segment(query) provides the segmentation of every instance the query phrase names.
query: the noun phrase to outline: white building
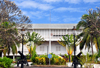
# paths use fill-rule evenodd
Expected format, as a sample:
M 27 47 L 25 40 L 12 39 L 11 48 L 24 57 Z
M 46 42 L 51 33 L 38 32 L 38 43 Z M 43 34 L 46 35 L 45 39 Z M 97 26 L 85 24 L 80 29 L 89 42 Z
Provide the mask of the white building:
M 67 52 L 65 48 L 66 47 L 64 47 L 57 42 L 59 40 L 61 39 L 59 38 L 63 38 L 61 37 L 67 34 L 70 34 L 68 35 L 73 34 L 73 30 L 72 32 L 73 26 L 76 26 L 78 24 L 31 24 L 29 25 L 28 26 L 26 30 L 27 31 L 32 32 L 30 33 L 35 32 L 39 34 L 41 35 L 39 36 L 42 36 L 45 40 L 45 42 L 41 45 L 36 48 L 36 51 L 38 55 L 50 53 L 52 53 L 52 52 L 58 55 L 62 54 L 61 55 L 67 54 Z M 76 31 L 75 32 L 76 35 L 80 34 L 82 32 L 82 28 Z M 24 54 L 28 54 L 29 53 L 26 47 L 24 45 Z M 80 51 L 79 46 L 77 46 L 76 49 L 76 53 L 77 55 Z M 86 54 L 88 50 L 86 49 L 87 50 L 83 49 L 83 53 Z M 22 47 L 21 45 L 20 48 L 17 49 L 21 51 L 22 50 L 21 46 Z M 95 46 L 94 48 L 94 52 L 96 52 Z M 18 27 L 19 31 L 21 28 L 22 27 Z M 10 55 L 12 55 L 11 53 Z M 18 53 L 17 55 L 19 55 Z
M 66 48 L 59 44 L 57 41 L 61 39 L 59 38 L 63 38 L 61 37 L 67 34 L 70 34 L 68 35 L 73 34 L 72 30 L 74 25 L 75 26 L 78 24 L 31 24 L 29 25 L 28 26 L 26 30 L 27 31 L 31 32 L 35 32 L 39 34 L 41 35 L 39 36 L 42 36 L 45 40 L 45 42 L 41 45 L 36 48 L 36 51 L 38 55 L 50 53 L 52 53 L 52 52 L 58 55 L 62 54 L 61 55 L 67 54 Z M 76 35 L 82 32 L 82 29 L 78 30 L 75 32 Z M 78 50 L 76 54 L 80 52 L 80 51 L 81 50 L 77 49 Z M 21 29 L 20 27 L 19 29 Z M 25 52 L 25 49 L 24 50 Z

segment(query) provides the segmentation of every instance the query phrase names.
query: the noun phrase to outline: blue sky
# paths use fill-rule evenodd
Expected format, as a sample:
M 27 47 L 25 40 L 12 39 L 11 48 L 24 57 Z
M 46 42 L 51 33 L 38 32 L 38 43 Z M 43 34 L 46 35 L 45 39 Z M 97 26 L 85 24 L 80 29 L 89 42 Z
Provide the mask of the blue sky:
M 96 7 L 100 7 L 100 0 L 12 0 L 10 1 L 14 1 L 17 5 L 22 11 L 24 15 L 29 16 L 29 17 L 32 22 L 30 23 L 37 24 L 74 24 L 78 23 L 81 19 L 81 16 L 84 14 L 88 14 L 88 10 L 92 8 L 92 9 L 96 10 Z M 50 21 L 51 18 L 51 23 Z

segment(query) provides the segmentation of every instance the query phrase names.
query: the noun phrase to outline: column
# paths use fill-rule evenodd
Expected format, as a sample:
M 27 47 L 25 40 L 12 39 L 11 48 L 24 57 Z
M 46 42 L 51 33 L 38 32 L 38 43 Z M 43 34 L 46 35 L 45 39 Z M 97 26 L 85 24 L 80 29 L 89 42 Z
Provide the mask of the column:
M 51 53 L 51 29 L 49 29 L 49 53 Z
M 68 31 L 66 27 L 66 34 L 68 34 Z M 67 55 L 67 51 L 66 49 L 66 53 Z M 67 44 L 66 47 L 67 49 Z

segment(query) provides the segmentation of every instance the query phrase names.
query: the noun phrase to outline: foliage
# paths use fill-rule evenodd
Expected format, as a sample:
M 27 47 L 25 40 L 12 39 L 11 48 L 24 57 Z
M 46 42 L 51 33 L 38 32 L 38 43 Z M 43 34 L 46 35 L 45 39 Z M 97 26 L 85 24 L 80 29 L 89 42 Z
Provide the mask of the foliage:
M 68 58 L 69 56 L 66 54 L 63 55 Z
M 34 32 L 31 34 L 29 33 L 31 32 L 27 32 L 27 35 L 26 33 L 29 43 L 30 41 L 30 45 L 28 46 L 27 47 L 31 55 L 33 50 L 34 45 L 41 45 L 43 43 L 44 39 L 44 38 L 41 37 L 38 33 Z M 33 43 L 33 44 L 32 45 L 32 43 Z
M 85 66 L 85 68 L 88 66 L 90 68 L 92 67 L 92 63 L 96 63 L 97 62 L 96 58 L 97 54 L 91 55 L 89 55 L 88 52 L 86 56 L 84 55 L 82 55 L 79 59 L 81 60 L 81 64 Z
M 78 39 L 82 37 L 83 37 L 83 38 L 80 43 L 80 49 L 82 50 L 84 46 L 86 46 L 84 47 L 89 49 L 91 46 L 92 50 L 92 55 L 93 53 L 93 45 L 94 43 L 97 50 L 97 52 L 100 48 L 100 41 L 99 43 L 100 39 L 100 10 L 98 7 L 97 10 L 91 10 L 93 9 L 89 10 L 88 9 L 88 14 L 84 14 L 81 19 L 81 21 L 79 21 L 76 28 L 78 29 L 82 27 L 84 28 L 82 33 L 78 35 Z M 91 44 L 91 45 L 90 46 L 90 44 Z
M 37 57 L 36 50 L 36 46 L 34 46 L 32 53 L 32 57 L 31 58 L 32 62 L 35 62 L 35 57 Z
M 44 38 L 41 37 L 38 33 L 34 32 L 33 32 L 31 36 L 30 32 L 28 32 L 27 35 L 28 41 L 33 41 L 35 45 L 41 45 L 43 43 L 44 39 Z
M 45 57 L 41 57 L 40 59 L 40 57 L 36 57 L 35 60 L 36 60 L 35 63 L 40 64 L 46 65 L 44 64 L 46 64 L 46 60 Z
M 51 64 L 60 65 L 64 65 L 66 63 L 65 59 L 60 56 L 56 55 L 52 53 L 51 52 L 52 58 L 50 59 L 51 63 Z
M 1 44 L 0 42 L 0 47 L 2 47 L 1 51 L 3 51 L 5 57 L 6 53 L 8 53 L 8 56 L 11 51 L 12 49 L 12 54 L 18 53 L 17 52 L 17 46 L 18 48 L 21 41 L 21 37 L 19 36 L 18 35 L 18 30 L 15 28 L 13 27 L 17 26 L 14 24 L 16 23 L 5 22 L 1 23 L 0 28 L 0 32 L 1 30 L 0 35 L 0 40 Z
M 17 5 L 13 2 L 9 0 L 0 0 L 0 7 L 1 5 L 0 10 L 1 10 L 0 13 L 0 26 L 1 24 L 1 23 L 7 21 L 7 22 L 11 22 L 12 24 L 12 22 L 19 23 L 29 23 L 30 21 L 30 20 L 27 16 L 23 15 L 21 11 Z
M 41 59 L 43 57 L 47 58 L 49 57 L 45 54 L 39 56 Z
M 68 59 L 70 57 L 66 54 L 64 54 L 64 58 L 68 63 Z M 72 60 L 72 57 L 71 58 Z
M 0 58 L 0 67 L 3 68 L 11 68 L 11 64 L 13 60 L 10 59 L 6 57 L 2 57 L 4 58 Z
M 70 35 L 67 34 L 67 35 L 61 37 L 63 38 L 59 41 L 60 40 L 56 41 L 61 45 L 65 47 L 68 53 L 69 57 L 69 61 L 70 63 L 70 59 L 72 54 L 74 50 L 74 38 L 72 34 Z
M 26 56 L 27 59 L 30 59 L 30 55 L 28 53 Z
M 65 65 L 66 63 L 65 59 L 60 56 L 54 55 L 56 54 L 51 53 L 52 57 L 51 59 L 50 57 L 50 61 L 52 65 Z M 32 63 L 45 65 L 49 64 L 49 59 L 46 54 L 45 55 L 41 55 L 37 57 L 35 57 L 35 62 Z
M 7 52 L 9 56 L 9 53 L 12 52 L 12 54 L 18 53 L 17 52 L 17 47 L 15 45 L 19 46 L 20 37 L 18 35 L 17 28 L 16 30 L 16 25 L 14 24 L 17 24 L 22 23 L 20 24 L 25 23 L 27 23 L 32 22 L 30 20 L 27 16 L 23 15 L 21 11 L 15 3 L 9 0 L 0 0 L 0 43 L 1 41 L 0 46 L 0 55 L 3 51 L 4 52 L 4 56 L 5 56 Z M 17 26 L 19 26 L 18 24 Z

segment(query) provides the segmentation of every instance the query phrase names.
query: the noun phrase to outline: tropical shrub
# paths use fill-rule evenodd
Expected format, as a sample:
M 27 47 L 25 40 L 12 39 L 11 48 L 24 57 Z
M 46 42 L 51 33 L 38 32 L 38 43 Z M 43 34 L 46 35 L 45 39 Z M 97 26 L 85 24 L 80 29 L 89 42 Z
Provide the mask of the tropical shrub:
M 35 57 L 35 63 L 40 64 L 46 65 L 44 64 L 46 64 L 46 60 L 45 57 L 40 57 L 42 58 L 38 57 Z
M 65 65 L 66 63 L 65 59 L 60 56 L 56 55 L 52 53 L 51 52 L 52 58 L 50 58 L 50 63 L 53 65 Z M 32 64 L 39 64 L 40 66 L 40 64 L 44 65 L 48 65 L 49 63 L 49 59 L 47 55 L 45 54 L 46 55 L 41 55 L 37 57 L 36 56 L 34 61 L 36 61 Z
M 66 61 L 67 63 L 68 61 L 69 56 L 66 54 L 64 54 L 64 58 Z M 71 58 L 72 60 L 72 57 Z
M 26 57 L 28 59 L 30 59 L 30 54 L 27 54 Z
M 34 63 L 35 61 L 35 57 L 39 56 L 36 54 L 36 46 L 34 46 L 32 53 L 31 61 Z
M 27 35 L 28 42 L 30 42 L 29 46 L 28 44 L 27 47 L 31 57 L 33 55 L 31 55 L 33 52 L 33 48 L 35 44 L 37 46 L 38 44 L 38 46 L 42 44 L 44 40 L 45 39 L 41 37 L 38 33 L 34 32 L 32 34 L 29 32 L 27 32 L 26 37 Z
M 59 44 L 65 47 L 68 53 L 69 57 L 69 63 L 71 60 L 71 56 L 74 50 L 74 38 L 72 34 L 70 35 L 66 34 L 68 35 L 62 36 L 62 38 L 56 42 L 60 43 Z M 76 47 L 76 44 L 75 45 Z
M 3 68 L 11 68 L 11 64 L 13 60 L 9 58 L 5 57 L 1 58 L 0 59 L 0 67 Z
M 94 55 L 89 55 L 88 52 L 86 56 L 84 55 L 79 58 L 81 60 L 81 64 L 85 66 L 85 68 L 89 67 L 89 68 L 92 68 L 92 63 L 96 63 L 98 61 L 96 59 L 97 54 L 94 54 Z M 84 64 L 85 64 L 85 65 Z
M 52 65 L 53 64 L 58 65 L 62 65 L 66 64 L 66 63 L 65 59 L 60 56 L 56 55 L 52 53 L 51 52 L 52 58 L 50 60 Z

